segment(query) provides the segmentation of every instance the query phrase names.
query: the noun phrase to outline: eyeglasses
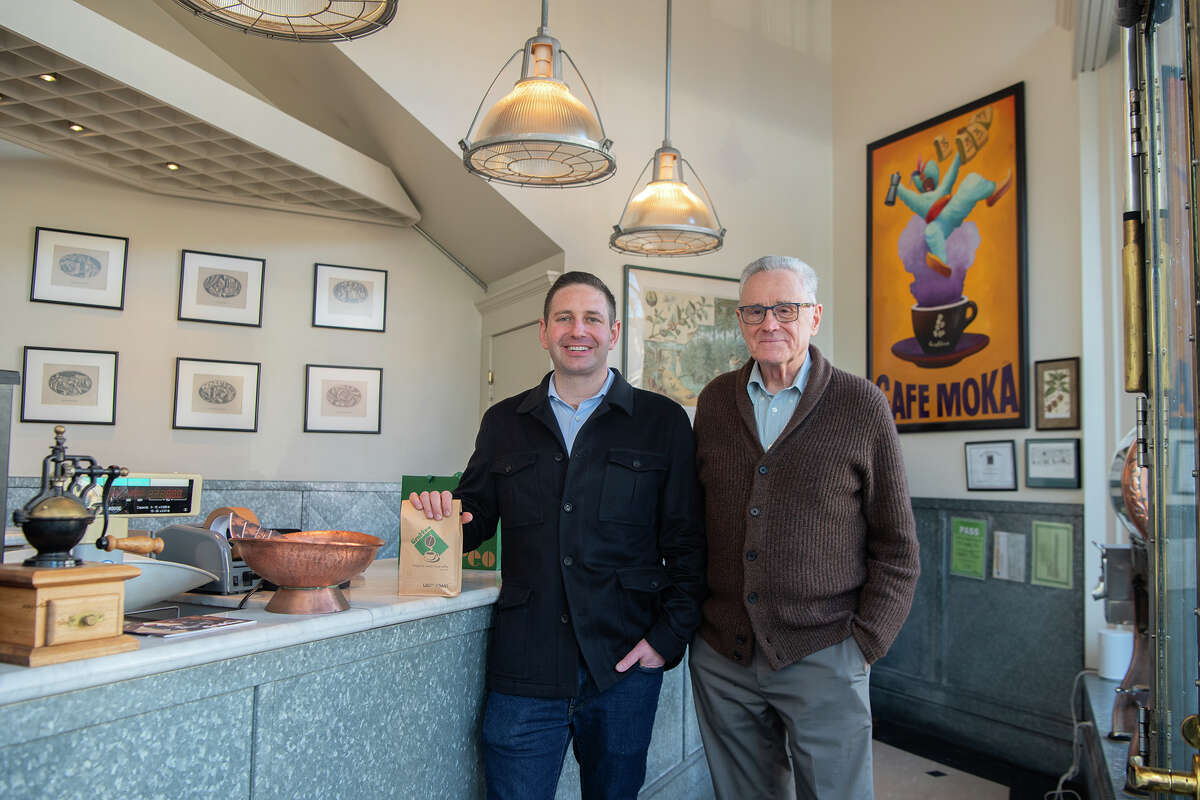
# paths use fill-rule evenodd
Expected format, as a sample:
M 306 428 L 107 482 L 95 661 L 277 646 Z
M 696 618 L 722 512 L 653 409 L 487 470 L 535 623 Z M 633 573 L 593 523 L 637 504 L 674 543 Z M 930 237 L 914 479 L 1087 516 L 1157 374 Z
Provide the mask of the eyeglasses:
M 755 325 L 762 323 L 765 319 L 768 311 L 772 312 L 778 322 L 783 323 L 793 322 L 798 318 L 801 309 L 815 307 L 817 302 L 783 302 L 768 306 L 755 304 L 736 307 L 739 317 L 744 324 Z

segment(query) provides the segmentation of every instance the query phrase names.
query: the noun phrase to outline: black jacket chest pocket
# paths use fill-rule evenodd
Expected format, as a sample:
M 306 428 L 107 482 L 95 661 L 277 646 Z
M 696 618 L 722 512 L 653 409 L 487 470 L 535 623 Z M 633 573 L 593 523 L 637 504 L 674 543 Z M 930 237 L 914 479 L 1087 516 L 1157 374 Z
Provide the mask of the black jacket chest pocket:
M 613 449 L 609 451 L 605 468 L 598 516 L 601 521 L 635 525 L 651 525 L 657 521 L 659 496 L 667 470 L 667 461 L 664 456 L 651 452 Z
M 537 452 L 516 452 L 497 458 L 492 462 L 491 473 L 497 496 L 501 526 L 507 528 L 542 523 L 542 514 L 536 465 L 538 456 Z

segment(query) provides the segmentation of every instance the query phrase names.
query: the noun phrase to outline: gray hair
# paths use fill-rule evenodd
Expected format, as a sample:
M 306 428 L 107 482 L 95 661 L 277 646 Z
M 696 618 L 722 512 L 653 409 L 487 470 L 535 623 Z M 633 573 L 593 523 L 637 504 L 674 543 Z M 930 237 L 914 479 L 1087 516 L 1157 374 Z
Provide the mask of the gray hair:
M 743 271 L 740 278 L 739 290 L 743 289 L 748 279 L 757 273 L 779 270 L 787 270 L 796 275 L 801 284 L 802 291 L 807 295 L 803 301 L 815 301 L 818 285 L 818 277 L 814 270 L 806 263 L 799 259 L 793 257 L 772 255 L 759 258 L 749 264 Z

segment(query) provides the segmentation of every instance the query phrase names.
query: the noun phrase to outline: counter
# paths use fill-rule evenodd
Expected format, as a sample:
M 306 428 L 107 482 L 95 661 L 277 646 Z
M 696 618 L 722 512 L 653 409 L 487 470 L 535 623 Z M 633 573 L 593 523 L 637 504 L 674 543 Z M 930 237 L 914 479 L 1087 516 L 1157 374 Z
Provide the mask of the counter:
M 256 625 L 168 640 L 141 637 L 138 651 L 36 668 L 0 665 L 0 798 L 45 798 L 288 798 L 311 797 L 452 799 L 483 797 L 478 738 L 484 692 L 485 651 L 497 589 L 495 573 L 465 571 L 463 593 L 456 598 L 396 596 L 396 559 L 380 559 L 346 592 L 351 609 L 332 615 L 297 616 L 266 613 L 267 596 L 253 596 L 245 609 L 213 609 L 213 613 L 256 619 Z M 711 796 L 685 667 L 665 676 L 642 797 L 663 800 Z M 557 797 L 578 798 L 577 769 L 568 757 Z M 184 599 L 235 605 L 241 598 L 190 595 Z

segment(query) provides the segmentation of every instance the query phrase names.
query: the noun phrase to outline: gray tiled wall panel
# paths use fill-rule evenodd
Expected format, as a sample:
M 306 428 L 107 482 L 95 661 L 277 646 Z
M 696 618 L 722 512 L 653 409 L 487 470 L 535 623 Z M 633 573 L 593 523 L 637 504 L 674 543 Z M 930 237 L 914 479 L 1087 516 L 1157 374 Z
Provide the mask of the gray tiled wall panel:
M 352 530 L 376 536 L 384 540 L 385 544 L 377 554 L 377 558 L 397 557 L 398 553 L 399 522 L 402 498 L 398 492 L 306 491 L 303 496 L 303 511 L 300 526 L 308 530 Z

